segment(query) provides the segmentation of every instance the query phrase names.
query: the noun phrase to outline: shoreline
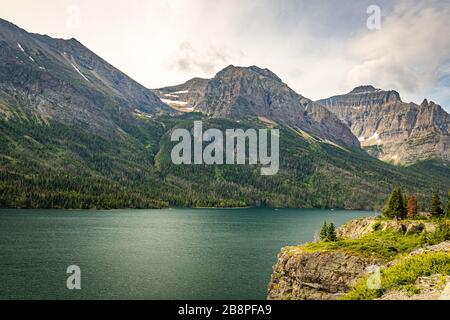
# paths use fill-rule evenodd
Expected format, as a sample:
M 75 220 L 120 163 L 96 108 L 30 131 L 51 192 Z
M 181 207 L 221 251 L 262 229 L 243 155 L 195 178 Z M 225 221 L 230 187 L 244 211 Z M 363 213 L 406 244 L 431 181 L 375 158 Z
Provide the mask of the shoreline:
M 109 212 L 121 210 L 134 210 L 138 211 L 151 210 L 159 210 L 157 211 L 166 210 L 206 210 L 210 209 L 219 210 L 223 210 L 260 209 L 267 209 L 276 211 L 279 210 L 329 210 L 330 212 L 343 211 L 351 211 L 374 212 L 380 212 L 377 210 L 364 209 L 342 208 L 322 208 L 300 207 L 285 207 L 281 208 L 262 207 L 253 207 L 249 206 L 247 207 L 175 207 L 153 208 L 125 208 L 103 209 L 89 209 L 67 208 L 22 208 L 0 207 L 0 211 L 5 210 L 47 210 L 51 211 L 55 210 L 72 211 L 80 211 L 103 212 L 101 211 Z

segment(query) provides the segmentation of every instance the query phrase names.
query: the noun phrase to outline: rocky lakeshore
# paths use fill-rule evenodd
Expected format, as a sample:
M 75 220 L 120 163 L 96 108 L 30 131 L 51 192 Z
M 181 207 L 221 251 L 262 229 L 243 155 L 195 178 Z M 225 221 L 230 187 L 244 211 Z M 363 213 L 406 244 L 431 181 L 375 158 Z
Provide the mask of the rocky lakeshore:
M 448 290 L 450 267 L 450 241 L 442 241 L 434 236 L 442 229 L 442 222 L 427 220 L 391 220 L 376 218 L 363 218 L 350 221 L 336 230 L 338 242 L 315 242 L 298 246 L 286 247 L 282 249 L 274 266 L 268 289 L 268 300 L 312 300 L 357 299 L 413 299 L 418 300 L 450 298 Z M 372 289 L 367 289 L 367 284 L 375 279 L 378 270 L 380 285 Z M 419 264 L 418 270 L 413 268 Z M 448 220 L 444 222 L 448 227 Z M 430 267 L 426 268 L 428 262 Z M 437 270 L 436 265 L 440 266 Z

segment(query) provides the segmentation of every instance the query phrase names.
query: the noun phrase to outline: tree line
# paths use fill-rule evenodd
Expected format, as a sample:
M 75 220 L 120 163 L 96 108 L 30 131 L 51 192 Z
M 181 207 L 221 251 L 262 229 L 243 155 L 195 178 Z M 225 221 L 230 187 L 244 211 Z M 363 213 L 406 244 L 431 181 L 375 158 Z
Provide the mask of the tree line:
M 385 217 L 390 218 L 404 219 L 406 218 L 413 219 L 419 217 L 420 215 L 418 211 L 418 202 L 415 195 L 403 196 L 402 190 L 399 186 L 395 186 L 388 199 L 385 207 L 382 212 Z M 434 193 L 428 206 L 430 218 L 443 218 L 445 217 L 450 218 L 450 191 L 449 189 L 446 205 L 443 204 L 438 193 Z

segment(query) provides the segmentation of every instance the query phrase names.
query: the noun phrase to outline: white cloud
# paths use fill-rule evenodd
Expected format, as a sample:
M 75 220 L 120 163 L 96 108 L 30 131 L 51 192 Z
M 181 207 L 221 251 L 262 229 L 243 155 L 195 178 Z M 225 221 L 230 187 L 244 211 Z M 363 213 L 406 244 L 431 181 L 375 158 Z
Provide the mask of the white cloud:
M 306 97 L 317 99 L 349 91 L 359 84 L 372 84 L 379 87 L 398 90 L 404 99 L 419 102 L 425 97 L 450 107 L 450 96 L 448 92 L 450 49 L 450 1 L 409 1 L 377 0 L 383 16 L 381 31 L 371 31 L 366 28 L 367 8 L 373 0 L 308 1 L 292 0 L 271 1 L 267 0 L 129 0 L 125 2 L 102 0 L 50 0 L 38 2 L 30 0 L 2 0 L 2 16 L 33 32 L 45 33 L 55 37 L 75 37 L 95 52 L 146 86 L 153 88 L 177 84 L 196 76 L 211 77 L 220 69 L 230 64 L 247 66 L 254 65 L 271 69 L 294 89 Z M 80 8 L 80 25 L 75 29 L 67 28 L 67 8 L 74 5 Z
M 421 3 L 409 2 L 410 6 L 400 4 L 393 13 L 385 18 L 381 30 L 373 32 L 366 32 L 353 38 L 348 41 L 347 53 L 354 62 L 354 66 L 349 70 L 347 81 L 350 85 L 365 83 L 370 83 L 380 87 L 398 89 L 406 99 L 419 100 L 424 98 L 439 86 L 439 75 L 444 69 L 444 65 L 450 57 L 450 23 L 450 7 L 433 7 L 434 2 Z
M 168 68 L 178 72 L 192 74 L 196 74 L 201 77 L 205 76 L 209 76 L 217 71 L 226 64 L 228 60 L 231 60 L 223 50 L 219 50 L 211 46 L 209 47 L 198 49 L 194 48 L 192 44 L 188 41 L 184 41 L 179 45 L 177 49 L 165 62 Z

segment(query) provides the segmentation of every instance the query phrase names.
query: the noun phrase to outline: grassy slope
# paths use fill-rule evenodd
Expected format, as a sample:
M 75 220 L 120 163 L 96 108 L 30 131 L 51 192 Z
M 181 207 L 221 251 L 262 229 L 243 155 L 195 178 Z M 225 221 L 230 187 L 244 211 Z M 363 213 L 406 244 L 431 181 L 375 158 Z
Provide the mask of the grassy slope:
M 391 290 L 405 290 L 412 294 L 419 293 L 414 285 L 419 277 L 437 275 L 445 276 L 450 275 L 450 254 L 445 252 L 420 253 L 412 256 L 409 253 L 424 246 L 435 245 L 450 240 L 450 220 L 435 220 L 437 228 L 433 233 L 405 234 L 389 230 L 385 231 L 374 231 L 356 239 L 339 239 L 335 242 L 316 242 L 290 248 L 294 255 L 304 252 L 315 252 L 340 251 L 376 260 L 388 266 L 381 270 L 381 289 L 370 289 L 367 285 L 369 276 L 365 276 L 358 280 L 349 292 L 344 295 L 341 299 L 354 300 L 367 300 L 379 298 L 385 293 Z M 396 264 L 386 264 L 395 260 Z
M 450 275 L 450 253 L 436 252 L 438 253 L 422 254 L 408 257 L 396 264 L 381 271 L 381 289 L 369 289 L 367 285 L 367 277 L 360 279 L 351 291 L 346 294 L 342 299 L 351 300 L 370 300 L 378 298 L 390 290 L 405 290 L 412 294 L 419 293 L 414 285 L 419 277 L 437 275 L 445 276 Z

